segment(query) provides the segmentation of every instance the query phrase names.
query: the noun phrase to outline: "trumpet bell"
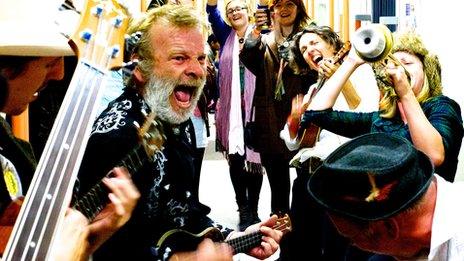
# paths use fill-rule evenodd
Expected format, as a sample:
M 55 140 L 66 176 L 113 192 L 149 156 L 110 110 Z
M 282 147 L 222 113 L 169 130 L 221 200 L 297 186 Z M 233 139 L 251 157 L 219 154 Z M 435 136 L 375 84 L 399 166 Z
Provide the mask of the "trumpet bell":
M 352 42 L 353 46 L 360 57 L 364 60 L 368 62 L 376 62 L 386 58 L 389 54 L 393 46 L 393 34 L 385 25 L 381 24 L 369 24 L 358 29 L 355 33 Z

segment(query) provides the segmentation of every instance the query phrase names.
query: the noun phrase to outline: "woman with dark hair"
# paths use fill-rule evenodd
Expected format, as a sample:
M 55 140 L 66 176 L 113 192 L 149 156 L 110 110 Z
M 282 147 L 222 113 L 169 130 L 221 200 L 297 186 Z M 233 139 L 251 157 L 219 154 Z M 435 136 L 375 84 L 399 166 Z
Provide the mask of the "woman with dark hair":
M 281 254 L 281 260 L 292 260 L 305 253 L 299 252 L 304 250 L 313 260 L 339 260 L 345 256 L 346 244 L 336 232 L 325 214 L 312 199 L 306 197 L 306 186 L 310 176 L 330 153 L 348 140 L 329 131 L 314 129 L 318 134 L 317 142 L 310 146 L 300 143 L 300 138 L 290 137 L 289 129 L 286 124 L 280 135 L 290 150 L 300 150 L 290 163 L 297 168 L 297 178 L 293 181 L 292 200 L 290 214 L 292 220 L 293 230 L 287 237 L 287 248 L 283 247 Z M 312 85 L 304 98 L 300 97 L 303 103 L 307 105 L 312 97 L 318 96 L 317 89 L 325 79 L 330 78 L 343 61 L 343 57 L 349 50 L 348 45 L 341 41 L 340 37 L 329 26 L 310 26 L 294 36 L 290 51 L 290 64 L 296 73 L 304 73 L 310 70 L 319 71 L 319 81 Z M 378 98 L 378 92 L 371 66 L 365 65 L 360 68 L 350 80 L 350 84 L 345 85 L 343 93 L 336 98 L 335 108 L 346 111 L 372 111 L 377 110 Z M 301 118 L 301 113 L 295 113 L 295 107 L 289 119 L 298 123 Z M 310 240 L 310 248 L 302 244 Z
M 312 26 L 295 35 L 290 50 L 290 66 L 294 69 L 295 73 L 300 74 L 312 70 L 319 72 L 319 81 L 312 86 L 302 100 L 301 105 L 307 107 L 311 99 L 317 95 L 318 90 L 322 88 L 322 84 L 337 70 L 350 48 L 350 44 L 342 42 L 339 36 L 329 26 Z M 337 95 L 334 105 L 337 109 L 347 111 L 374 111 L 378 109 L 378 102 L 379 92 L 377 88 L 373 72 L 370 66 L 366 65 L 359 67 L 342 88 L 341 95 Z M 303 148 L 292 161 L 292 165 L 298 166 L 312 157 L 323 159 L 347 139 L 324 130 L 319 133 L 316 144 L 307 148 L 307 144 L 300 144 L 300 137 L 294 137 L 297 133 L 292 133 L 287 123 L 284 128 L 280 135 L 290 150 L 295 150 L 301 147 Z M 293 120 L 298 123 L 301 118 L 301 114 L 296 113 L 292 110 L 288 123 Z

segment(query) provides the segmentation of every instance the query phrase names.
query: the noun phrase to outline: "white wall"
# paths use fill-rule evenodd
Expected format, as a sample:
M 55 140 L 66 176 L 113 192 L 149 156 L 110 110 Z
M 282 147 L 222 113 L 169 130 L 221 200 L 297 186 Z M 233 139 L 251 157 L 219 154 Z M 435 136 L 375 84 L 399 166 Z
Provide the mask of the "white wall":
M 417 30 L 422 36 L 429 49 L 438 55 L 442 66 L 442 77 L 444 93 L 455 100 L 460 104 L 462 111 L 464 108 L 464 88 L 463 84 L 464 66 L 464 52 L 461 48 L 463 34 L 462 36 L 464 22 L 462 22 L 464 6 L 464 2 L 451 0 L 430 1 L 424 0 L 416 0 L 418 3 L 418 9 Z M 462 147 L 461 148 L 457 173 L 457 180 L 464 180 L 464 153 Z

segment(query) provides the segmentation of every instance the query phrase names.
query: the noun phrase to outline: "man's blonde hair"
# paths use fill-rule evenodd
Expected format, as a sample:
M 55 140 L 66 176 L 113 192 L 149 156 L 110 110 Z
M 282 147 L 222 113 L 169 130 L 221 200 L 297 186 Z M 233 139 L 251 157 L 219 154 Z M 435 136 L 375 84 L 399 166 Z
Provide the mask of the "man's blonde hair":
M 154 65 L 154 52 L 156 52 L 156 46 L 153 51 L 151 40 L 153 33 L 151 29 L 155 24 L 159 24 L 167 26 L 173 26 L 179 28 L 187 28 L 198 29 L 205 37 L 205 43 L 206 41 L 206 31 L 207 25 L 196 10 L 194 8 L 180 5 L 168 4 L 155 8 L 148 11 L 142 18 L 135 21 L 133 23 L 130 27 L 130 32 L 140 32 L 141 36 L 137 45 L 133 52 L 133 56 L 139 60 L 139 62 L 137 66 L 141 72 L 144 78 L 149 79 Z M 134 84 L 132 76 L 129 80 L 128 85 L 130 86 Z

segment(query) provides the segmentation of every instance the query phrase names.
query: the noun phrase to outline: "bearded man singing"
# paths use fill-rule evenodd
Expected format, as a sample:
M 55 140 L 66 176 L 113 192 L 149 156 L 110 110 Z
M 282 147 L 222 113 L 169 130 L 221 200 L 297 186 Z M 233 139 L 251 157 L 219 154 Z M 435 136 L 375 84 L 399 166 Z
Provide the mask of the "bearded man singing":
M 188 257 L 192 260 L 232 260 L 233 250 L 226 244 L 214 243 L 208 239 L 202 241 L 194 251 L 176 251 L 170 246 L 157 247 L 156 244 L 163 234 L 172 229 L 182 229 L 196 234 L 211 226 L 218 228 L 224 238 L 240 234 L 218 224 L 207 217 L 211 209 L 199 202 L 193 191 L 193 178 L 194 172 L 192 139 L 195 132 L 188 123 L 201 93 L 206 77 L 206 60 L 201 18 L 191 9 L 184 6 L 168 5 L 148 11 L 146 17 L 136 26 L 142 35 L 132 57 L 140 60 L 122 95 L 109 104 L 95 122 L 79 175 L 79 193 L 85 193 L 102 178 L 89 173 L 106 173 L 114 166 L 118 165 L 140 143 L 137 132 L 146 120 L 148 114 L 154 113 L 161 123 L 165 137 L 163 147 L 144 161 L 145 153 L 138 153 L 129 163 L 134 183 L 139 189 L 141 197 L 129 222 L 102 246 L 93 256 L 93 260 L 183 260 Z M 260 245 L 247 252 L 251 255 L 263 259 L 271 255 L 277 250 L 282 232 L 272 229 L 278 219 L 276 215 L 254 226 L 255 229 L 260 229 L 264 236 Z

